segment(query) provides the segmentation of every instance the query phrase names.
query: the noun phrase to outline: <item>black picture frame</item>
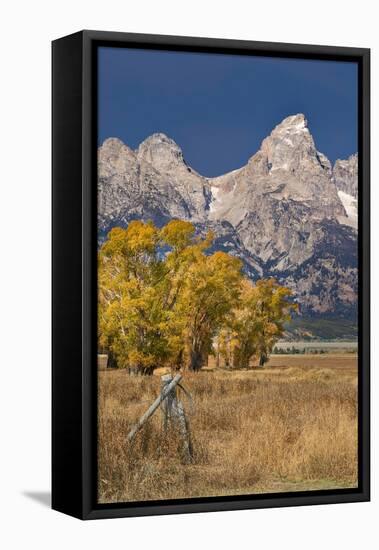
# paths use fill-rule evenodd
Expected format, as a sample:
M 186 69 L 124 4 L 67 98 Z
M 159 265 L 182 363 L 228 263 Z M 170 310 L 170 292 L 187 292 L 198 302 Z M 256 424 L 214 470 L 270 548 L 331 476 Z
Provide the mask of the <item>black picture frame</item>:
M 53 243 L 52 380 L 52 508 L 81 519 L 88 519 L 291 506 L 367 501 L 370 497 L 370 203 L 370 49 L 169 36 L 93 31 L 85 30 L 52 42 L 52 116 Z M 359 86 L 359 243 L 359 334 L 358 339 L 359 361 L 359 483 L 357 489 L 320 490 L 291 493 L 222 497 L 102 505 L 96 503 L 96 465 L 97 415 L 96 308 L 97 228 L 96 222 L 97 80 L 96 48 L 103 45 L 136 48 L 246 55 L 257 55 L 292 58 L 352 61 L 358 62 Z

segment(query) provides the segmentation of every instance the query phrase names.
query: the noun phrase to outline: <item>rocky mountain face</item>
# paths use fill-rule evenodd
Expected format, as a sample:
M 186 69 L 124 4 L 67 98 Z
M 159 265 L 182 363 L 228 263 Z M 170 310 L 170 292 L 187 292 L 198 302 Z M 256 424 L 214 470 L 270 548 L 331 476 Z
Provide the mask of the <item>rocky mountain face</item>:
M 338 191 L 339 197 L 344 206 L 348 219 L 348 225 L 357 228 L 358 220 L 357 212 L 358 190 L 358 155 L 355 154 L 350 156 L 347 160 L 337 160 L 333 168 L 333 178 Z
M 335 163 L 333 170 L 333 175 L 336 186 L 339 191 L 342 191 L 352 196 L 356 199 L 358 198 L 358 156 L 359 155 L 355 154 L 350 156 L 347 160 L 342 160 L 338 159 Z
M 103 235 L 114 225 L 126 225 L 131 219 L 151 219 L 160 226 L 173 218 L 190 219 L 195 223 L 205 220 L 205 215 L 211 196 L 207 180 L 186 165 L 181 151 L 174 141 L 162 134 L 153 134 L 142 143 L 135 152 L 118 139 L 114 138 L 107 139 L 99 149 L 98 154 L 98 212 L 99 230 Z
M 116 138 L 107 139 L 98 150 L 98 212 L 99 240 L 103 239 L 111 227 L 118 225 L 125 226 L 133 219 L 152 220 L 160 226 L 173 218 L 188 219 L 195 224 L 200 234 L 212 229 L 216 236 L 213 248 L 231 253 L 241 258 L 247 273 L 252 279 L 264 276 L 273 276 L 293 289 L 304 315 L 326 315 L 355 316 L 357 301 L 357 154 L 346 160 L 337 160 L 333 168 L 325 155 L 317 151 L 303 114 L 298 114 L 284 119 L 262 143 L 260 148 L 243 167 L 215 178 L 204 177 L 188 166 L 178 145 L 164 134 L 157 133 L 149 137 L 134 151 Z

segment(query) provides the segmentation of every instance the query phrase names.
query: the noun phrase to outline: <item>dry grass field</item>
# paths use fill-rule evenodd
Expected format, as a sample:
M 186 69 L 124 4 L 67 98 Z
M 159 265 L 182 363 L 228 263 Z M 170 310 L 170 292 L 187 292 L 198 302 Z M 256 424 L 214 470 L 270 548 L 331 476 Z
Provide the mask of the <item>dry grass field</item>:
M 161 414 L 159 409 L 138 434 L 133 444 L 128 445 L 126 439 L 129 430 L 160 392 L 160 376 L 131 377 L 124 371 L 99 371 L 99 444 L 98 499 L 102 503 L 243 494 L 266 493 L 349 487 L 357 485 L 357 356 L 332 354 L 319 356 L 273 356 L 265 369 L 253 369 L 242 371 L 229 371 L 211 368 L 198 373 L 184 373 L 183 384 L 192 393 L 194 408 L 189 417 L 194 453 L 192 464 L 184 464 L 180 452 L 180 439 L 174 434 L 169 439 L 163 435 Z M 186 399 L 180 389 L 180 397 L 186 406 Z

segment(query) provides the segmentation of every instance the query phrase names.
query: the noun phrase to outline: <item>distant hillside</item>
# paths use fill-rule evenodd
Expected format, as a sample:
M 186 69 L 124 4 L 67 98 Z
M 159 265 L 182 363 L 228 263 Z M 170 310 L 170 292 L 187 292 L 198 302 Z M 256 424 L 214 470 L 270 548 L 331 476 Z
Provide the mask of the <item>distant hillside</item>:
M 286 331 L 284 339 L 288 341 L 303 340 L 344 340 L 348 341 L 357 339 L 358 335 L 358 329 L 356 320 L 324 318 L 305 318 L 299 317 L 294 319 L 286 325 Z

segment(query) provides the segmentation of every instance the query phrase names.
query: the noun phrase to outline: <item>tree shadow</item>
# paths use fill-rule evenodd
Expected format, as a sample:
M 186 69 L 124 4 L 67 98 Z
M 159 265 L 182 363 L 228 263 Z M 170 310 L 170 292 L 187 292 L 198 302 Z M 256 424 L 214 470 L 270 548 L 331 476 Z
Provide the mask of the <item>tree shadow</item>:
M 46 507 L 51 507 L 51 492 L 47 491 L 23 491 L 23 495 L 40 504 Z

